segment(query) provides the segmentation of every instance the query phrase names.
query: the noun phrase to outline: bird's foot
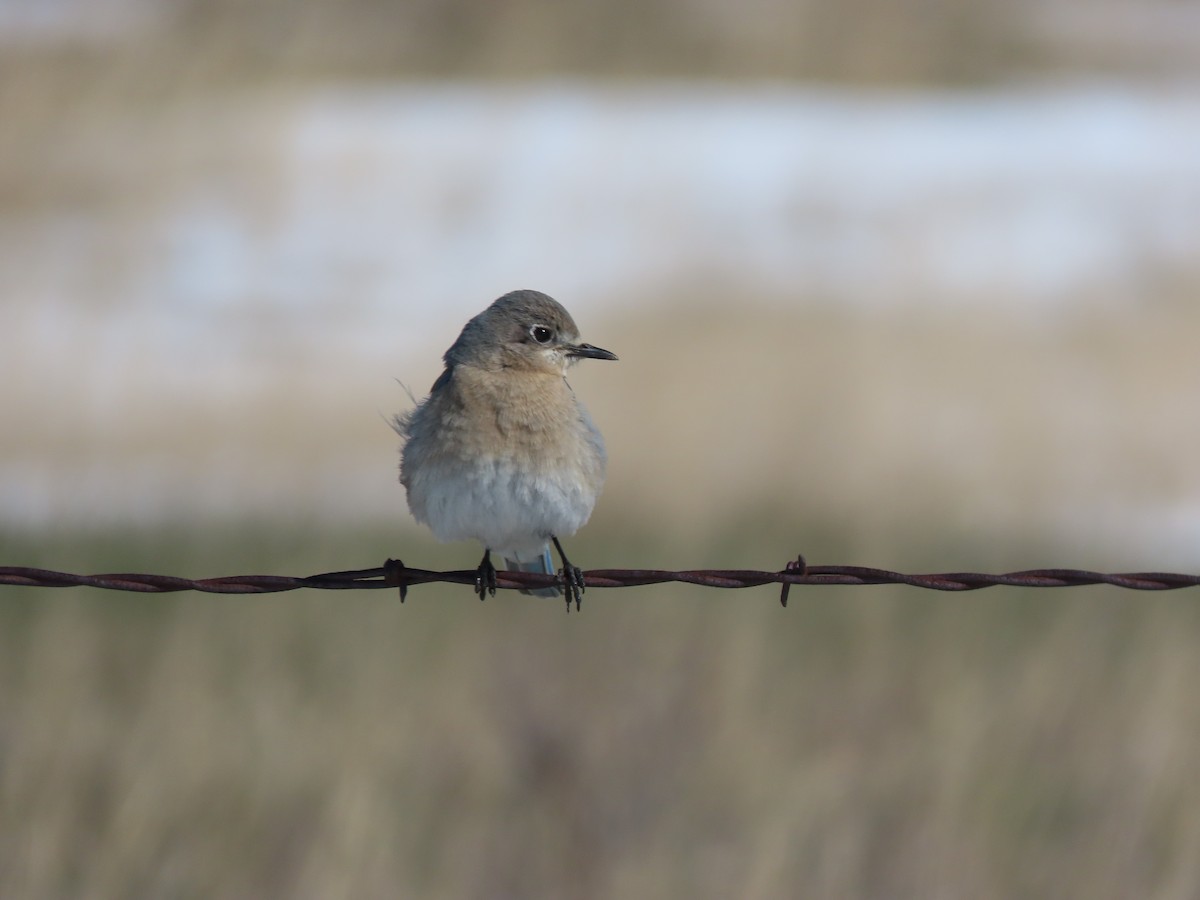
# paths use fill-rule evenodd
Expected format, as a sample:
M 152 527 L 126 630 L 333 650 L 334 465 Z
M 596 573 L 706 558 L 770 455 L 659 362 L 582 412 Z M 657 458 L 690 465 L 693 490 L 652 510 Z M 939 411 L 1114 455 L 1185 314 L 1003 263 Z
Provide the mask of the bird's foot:
M 551 537 L 563 564 L 559 574 L 562 580 L 566 603 L 568 613 L 574 600 L 576 610 L 580 609 L 582 596 L 585 591 L 586 586 L 582 571 L 579 567 L 573 565 L 567 558 L 557 537 Z
M 490 559 L 490 550 L 486 550 L 476 572 L 475 590 L 481 601 L 485 600 L 487 595 L 495 596 L 497 585 L 497 572 Z
M 569 564 L 563 568 L 560 574 L 563 580 L 567 611 L 569 612 L 573 599 L 577 610 L 580 609 L 581 599 L 586 587 L 581 568 Z

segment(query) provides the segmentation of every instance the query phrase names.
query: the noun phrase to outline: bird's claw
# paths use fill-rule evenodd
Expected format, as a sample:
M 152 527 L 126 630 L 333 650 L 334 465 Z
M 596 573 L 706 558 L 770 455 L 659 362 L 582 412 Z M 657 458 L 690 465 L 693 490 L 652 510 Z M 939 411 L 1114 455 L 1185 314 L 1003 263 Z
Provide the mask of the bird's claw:
M 490 551 L 486 552 L 477 569 L 474 589 L 482 602 L 488 595 L 495 596 L 497 587 L 497 572 L 490 559 Z
M 569 612 L 573 600 L 578 611 L 581 605 L 581 599 L 586 587 L 582 571 L 580 568 L 570 563 L 557 536 L 551 535 L 551 539 L 559 554 L 563 567 L 559 574 L 563 584 L 567 611 Z
M 574 600 L 576 610 L 580 610 L 582 594 L 585 592 L 586 586 L 582 571 L 578 566 L 566 564 L 560 573 L 563 584 L 568 613 Z

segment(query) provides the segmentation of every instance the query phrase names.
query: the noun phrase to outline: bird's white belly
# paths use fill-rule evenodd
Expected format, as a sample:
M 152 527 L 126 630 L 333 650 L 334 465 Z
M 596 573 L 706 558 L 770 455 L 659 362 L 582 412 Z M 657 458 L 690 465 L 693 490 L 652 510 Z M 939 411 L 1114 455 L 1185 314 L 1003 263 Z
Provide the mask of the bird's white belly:
M 452 471 L 424 468 L 409 487 L 409 502 L 415 517 L 427 525 L 440 541 L 477 540 L 488 548 L 511 558 L 522 558 L 539 553 L 550 536 L 567 536 L 576 532 L 588 519 L 596 501 L 596 492 L 585 487 L 576 473 L 546 469 L 522 470 L 504 458 L 479 458 L 465 465 L 460 459 Z

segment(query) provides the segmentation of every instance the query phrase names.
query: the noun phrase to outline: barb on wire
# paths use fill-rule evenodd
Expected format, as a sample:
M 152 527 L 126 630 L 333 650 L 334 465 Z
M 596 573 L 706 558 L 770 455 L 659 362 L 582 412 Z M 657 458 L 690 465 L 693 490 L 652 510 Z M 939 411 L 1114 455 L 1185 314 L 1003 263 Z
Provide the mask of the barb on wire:
M 778 571 L 734 570 L 701 570 L 675 571 L 635 569 L 602 569 L 583 572 L 587 588 L 629 587 L 674 582 L 717 588 L 746 588 L 776 583 L 781 586 L 780 603 L 786 607 L 791 587 L 898 584 L 938 591 L 968 591 L 997 586 L 1036 588 L 1081 586 L 1103 584 L 1125 589 L 1147 591 L 1171 590 L 1200 586 L 1200 575 L 1154 572 L 1108 573 L 1071 569 L 1038 569 L 999 574 L 960 572 L 910 574 L 859 566 L 808 566 L 801 556 Z M 210 593 L 247 594 L 282 592 L 304 588 L 325 590 L 398 589 L 402 603 L 413 586 L 435 582 L 475 585 L 476 570 L 435 571 L 408 567 L 398 560 L 388 560 L 383 567 L 336 572 L 300 577 L 253 575 L 195 579 L 149 574 L 110 574 L 82 575 L 25 567 L 0 567 L 0 585 L 39 587 L 86 586 L 110 590 L 158 593 L 192 590 Z M 497 572 L 497 589 L 524 589 L 555 586 L 556 575 L 520 572 Z

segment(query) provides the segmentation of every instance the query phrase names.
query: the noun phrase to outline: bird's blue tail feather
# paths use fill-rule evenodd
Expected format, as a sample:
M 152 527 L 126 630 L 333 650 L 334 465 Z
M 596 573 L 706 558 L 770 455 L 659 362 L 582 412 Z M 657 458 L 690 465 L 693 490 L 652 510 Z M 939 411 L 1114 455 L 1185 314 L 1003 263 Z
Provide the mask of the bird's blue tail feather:
M 508 571 L 530 572 L 546 574 L 555 574 L 549 546 L 547 545 L 539 557 L 531 561 L 523 562 L 505 558 L 505 566 Z M 521 593 L 544 597 L 554 597 L 561 596 L 562 592 L 559 587 L 545 587 L 547 588 L 522 589 Z

